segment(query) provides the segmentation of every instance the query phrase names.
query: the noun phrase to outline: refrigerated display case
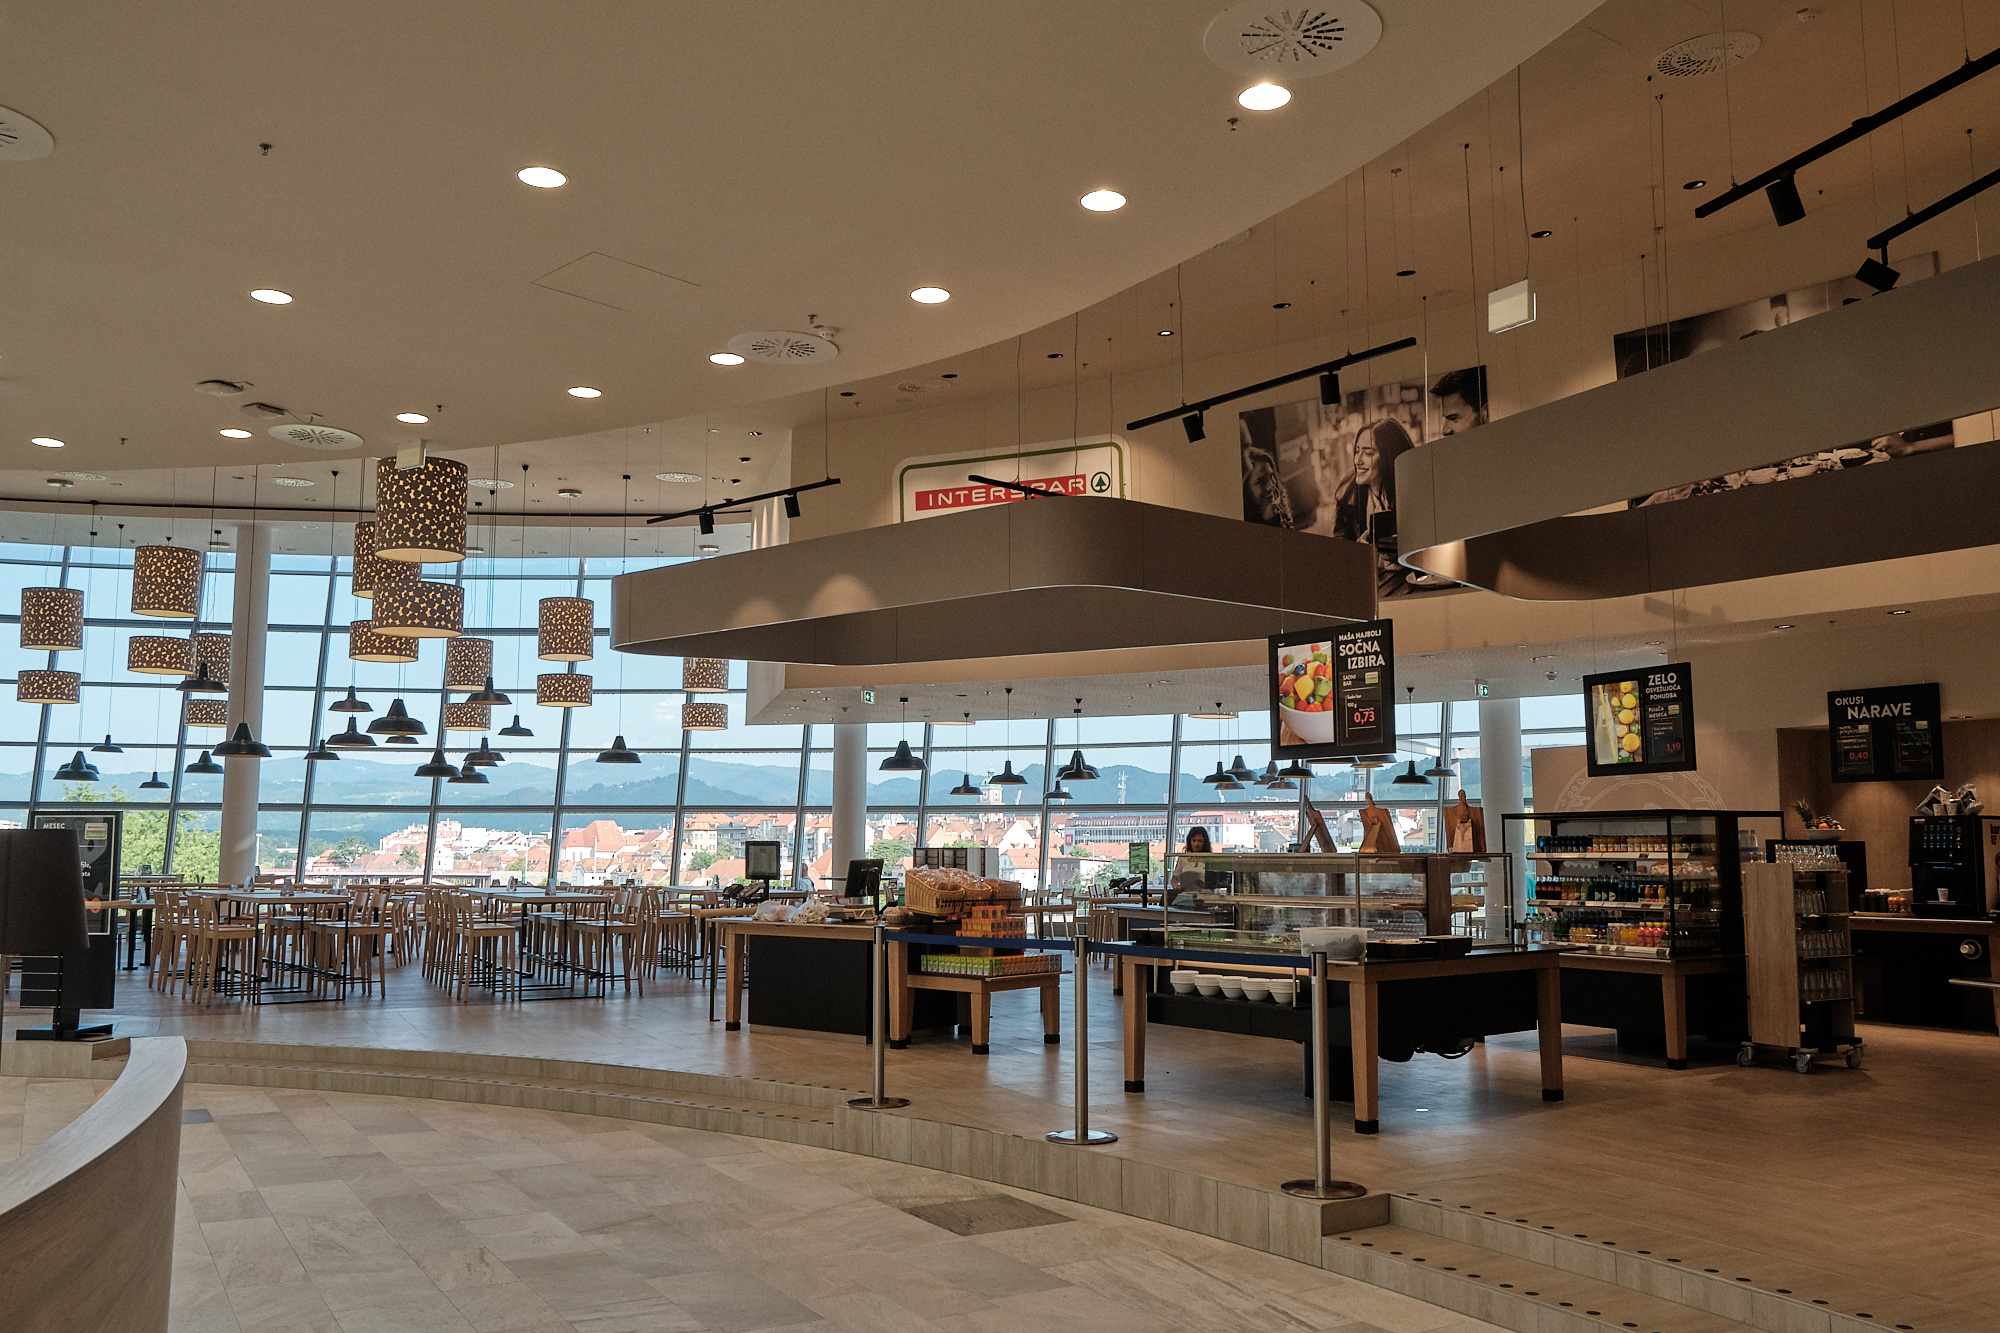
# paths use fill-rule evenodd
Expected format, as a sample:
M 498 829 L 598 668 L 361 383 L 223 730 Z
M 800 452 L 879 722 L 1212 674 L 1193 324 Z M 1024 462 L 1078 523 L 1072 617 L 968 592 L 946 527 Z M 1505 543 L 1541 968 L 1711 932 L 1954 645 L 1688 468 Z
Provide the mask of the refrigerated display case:
M 1299 954 L 1301 927 L 1342 926 L 1367 928 L 1372 939 L 1419 939 L 1426 936 L 1463 936 L 1507 942 L 1511 917 L 1509 854 L 1297 854 L 1209 852 L 1168 856 L 1166 907 L 1156 917 L 1169 947 L 1238 949 Z

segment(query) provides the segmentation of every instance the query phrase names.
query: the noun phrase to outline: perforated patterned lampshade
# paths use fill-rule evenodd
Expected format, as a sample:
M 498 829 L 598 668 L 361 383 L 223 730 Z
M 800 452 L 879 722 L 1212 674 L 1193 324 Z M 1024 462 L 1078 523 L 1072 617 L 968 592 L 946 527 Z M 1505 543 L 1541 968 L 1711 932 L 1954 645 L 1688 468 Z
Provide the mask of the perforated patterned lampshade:
M 22 589 L 20 608 L 20 647 L 25 650 L 42 651 L 79 650 L 82 646 L 83 622 L 83 593 L 81 589 L 54 587 L 37 587 Z
M 376 631 L 369 619 L 350 622 L 349 643 L 349 656 L 352 660 L 404 664 L 418 661 L 419 643 L 413 638 L 389 636 Z
M 411 584 L 380 588 L 375 595 L 371 623 L 378 633 L 403 638 L 451 638 L 462 634 L 463 587 L 432 581 L 419 581 Z
M 442 728 L 447 731 L 486 733 L 490 731 L 490 707 L 464 703 L 447 703 L 444 709 Z
M 728 724 L 727 705 L 719 703 L 689 701 L 682 705 L 682 727 L 688 730 L 715 731 L 727 730 Z
M 202 555 L 193 549 L 167 545 L 150 545 L 137 548 L 134 557 L 131 610 L 134 615 L 165 618 L 190 619 L 198 615 L 201 587 Z
M 228 725 L 226 699 L 191 698 L 184 699 L 183 720 L 186 726 L 192 728 L 226 729 Z
M 729 664 L 725 659 L 691 657 L 683 659 L 682 689 L 685 694 L 727 692 Z
M 394 457 L 378 461 L 374 545 L 374 554 L 384 559 L 415 564 L 463 561 L 465 553 L 468 470 L 464 464 L 448 458 L 430 457 L 418 468 L 398 469 Z
M 193 642 L 194 661 L 198 667 L 202 662 L 208 665 L 211 678 L 225 686 L 230 680 L 231 635 L 224 633 L 196 633 Z
M 24 669 L 17 673 L 17 702 L 32 704 L 77 704 L 79 700 L 80 676 L 77 672 L 43 669 Z
M 128 642 L 127 670 L 134 673 L 182 676 L 192 674 L 194 667 L 192 645 L 188 639 L 175 636 L 146 636 L 133 636 Z
M 592 701 L 592 676 L 580 673 L 544 673 L 537 676 L 536 704 L 546 707 L 588 707 Z
M 590 660 L 594 654 L 594 604 L 590 599 L 575 597 L 550 597 L 539 600 L 537 654 L 542 661 L 574 662 Z
M 372 599 L 377 588 L 415 582 L 421 577 L 421 566 L 402 562 L 386 560 L 374 554 L 376 527 L 374 522 L 362 521 L 355 524 L 352 581 L 353 596 Z
M 444 687 L 447 691 L 475 692 L 480 690 L 491 675 L 494 645 L 492 640 L 478 637 L 462 636 L 451 640 L 446 647 Z

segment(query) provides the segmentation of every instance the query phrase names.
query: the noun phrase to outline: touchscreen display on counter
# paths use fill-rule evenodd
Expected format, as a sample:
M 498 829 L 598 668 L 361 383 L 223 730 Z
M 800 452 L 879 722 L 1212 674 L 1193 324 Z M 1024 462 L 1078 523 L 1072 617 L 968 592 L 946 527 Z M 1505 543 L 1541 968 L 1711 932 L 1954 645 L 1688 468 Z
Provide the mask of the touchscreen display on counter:
M 1589 676 L 1583 679 L 1588 731 L 1587 771 L 1590 776 L 1686 771 L 1696 768 L 1690 665 L 1683 663 Z

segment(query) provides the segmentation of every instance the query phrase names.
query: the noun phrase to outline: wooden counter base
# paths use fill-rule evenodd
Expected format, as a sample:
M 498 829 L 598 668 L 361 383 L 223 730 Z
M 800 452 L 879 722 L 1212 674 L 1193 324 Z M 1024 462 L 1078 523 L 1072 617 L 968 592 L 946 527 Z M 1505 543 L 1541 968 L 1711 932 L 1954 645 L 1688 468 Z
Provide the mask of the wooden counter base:
M 1742 1000 L 1744 961 L 1740 955 L 1704 956 L 1675 959 L 1657 959 L 1569 950 L 1562 953 L 1561 970 L 1566 976 L 1580 973 L 1619 974 L 1640 978 L 1658 978 L 1660 1028 L 1665 1038 L 1667 1068 L 1678 1070 L 1687 1068 L 1689 1027 L 1689 977 L 1734 976 L 1736 984 L 1718 983 L 1729 990 L 1730 995 L 1708 994 L 1699 1009 L 1705 1016 L 1697 1030 L 1720 1040 L 1737 1041 L 1748 1028 Z M 1565 981 L 1563 1020 L 1577 1025 L 1652 1032 L 1650 1001 L 1643 1016 L 1619 1012 L 1620 1005 Z M 1709 1027 L 1726 1026 L 1730 1018 L 1715 1015 L 1734 998 L 1734 1028 L 1727 1032 L 1707 1031 Z M 1705 989 L 1714 991 L 1717 983 L 1706 983 Z M 1650 990 L 1648 983 L 1640 982 L 1635 986 Z M 1630 1003 L 1641 1003 L 1635 994 Z

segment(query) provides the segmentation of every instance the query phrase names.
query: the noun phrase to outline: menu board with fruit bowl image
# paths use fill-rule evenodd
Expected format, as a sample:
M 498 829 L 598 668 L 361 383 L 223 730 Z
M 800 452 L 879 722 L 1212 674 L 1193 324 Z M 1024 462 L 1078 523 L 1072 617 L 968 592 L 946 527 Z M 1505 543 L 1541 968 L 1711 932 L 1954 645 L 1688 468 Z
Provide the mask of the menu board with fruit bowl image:
M 1375 621 L 1275 636 L 1270 641 L 1272 752 L 1277 759 L 1344 758 L 1378 754 L 1395 750 L 1393 649 L 1389 621 Z
M 1683 663 L 1589 676 L 1583 680 L 1589 737 L 1587 772 L 1591 777 L 1692 770 L 1696 768 L 1690 667 Z

